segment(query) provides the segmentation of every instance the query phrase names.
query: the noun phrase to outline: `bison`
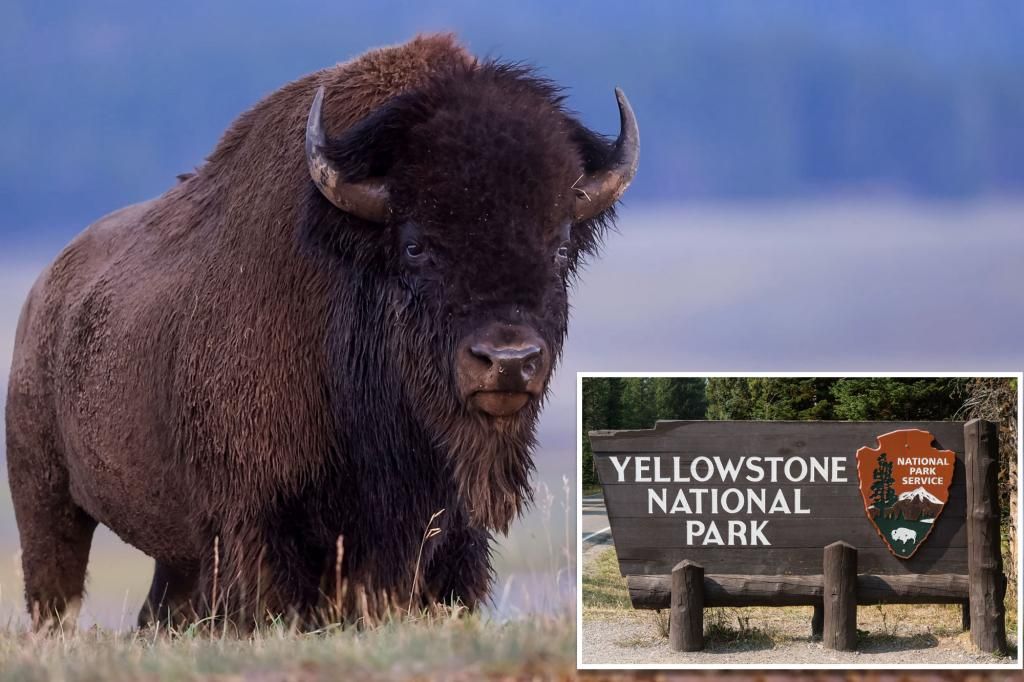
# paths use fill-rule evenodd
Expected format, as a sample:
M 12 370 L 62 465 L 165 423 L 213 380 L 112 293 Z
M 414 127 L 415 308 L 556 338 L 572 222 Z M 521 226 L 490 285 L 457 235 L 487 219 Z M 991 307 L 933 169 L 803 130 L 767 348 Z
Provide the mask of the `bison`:
M 916 543 L 917 539 L 917 534 L 915 530 L 909 528 L 902 527 L 894 529 L 891 533 L 891 537 L 894 542 L 899 542 L 905 544 L 908 542 Z
M 138 623 L 219 616 L 243 623 L 269 615 L 309 619 L 334 604 L 344 619 L 456 599 L 472 608 L 487 598 L 492 579 L 491 544 L 529 504 L 535 424 L 566 334 L 569 288 L 583 259 L 595 252 L 638 165 L 638 127 L 626 96 L 616 90 L 621 124 L 617 140 L 594 134 L 565 109 L 559 88 L 525 66 L 475 58 L 451 36 L 436 35 L 381 49 L 301 78 L 272 93 L 234 121 L 204 163 L 159 197 L 118 210 L 88 227 L 45 269 L 31 290 L 19 319 L 6 408 L 9 479 L 21 541 L 27 605 L 37 626 L 71 620 L 81 601 L 92 534 L 100 522 L 155 560 L 154 579 Z M 422 542 L 429 518 L 441 532 Z

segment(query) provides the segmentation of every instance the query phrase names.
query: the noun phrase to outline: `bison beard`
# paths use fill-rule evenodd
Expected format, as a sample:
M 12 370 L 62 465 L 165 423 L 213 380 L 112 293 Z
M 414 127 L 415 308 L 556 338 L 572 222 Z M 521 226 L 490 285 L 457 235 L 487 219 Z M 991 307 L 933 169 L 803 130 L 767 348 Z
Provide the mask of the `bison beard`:
M 370 618 L 390 608 L 418 607 L 453 598 L 474 607 L 489 594 L 491 532 L 505 532 L 529 501 L 535 424 L 566 333 L 569 285 L 582 258 L 594 252 L 637 163 L 638 138 L 629 105 L 619 92 L 623 132 L 614 145 L 585 128 L 562 108 L 557 88 L 524 68 L 476 60 L 446 35 L 379 50 L 303 78 L 270 95 L 233 123 L 207 161 L 161 197 L 106 216 L 78 236 L 42 275 L 25 304 L 18 329 L 7 402 L 8 472 L 22 544 L 27 604 L 38 627 L 67 618 L 82 598 L 91 534 L 99 522 L 156 560 L 153 583 L 139 622 L 226 615 L 244 629 L 263 617 L 292 614 L 301 620 Z M 429 520 L 442 532 L 419 548 Z
M 480 527 L 491 528 L 506 533 L 512 520 L 522 511 L 524 504 L 532 500 L 529 478 L 533 466 L 530 454 L 534 445 L 533 428 L 537 411 L 532 409 L 530 415 L 513 417 L 514 424 L 495 427 L 481 424 L 471 430 L 460 424 L 451 426 L 448 436 L 442 441 L 449 454 L 452 469 L 460 497 L 465 500 L 471 523 Z

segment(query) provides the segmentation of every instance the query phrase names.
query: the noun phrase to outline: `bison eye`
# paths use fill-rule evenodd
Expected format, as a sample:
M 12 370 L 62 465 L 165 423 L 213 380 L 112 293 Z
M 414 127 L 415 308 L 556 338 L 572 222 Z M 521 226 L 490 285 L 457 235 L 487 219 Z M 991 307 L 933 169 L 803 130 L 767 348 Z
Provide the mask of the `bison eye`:
M 567 262 L 569 257 L 569 247 L 567 243 L 561 244 L 556 251 L 555 259 L 557 263 L 563 264 Z
M 408 242 L 405 246 L 405 254 L 411 259 L 416 260 L 423 256 L 425 250 L 421 244 L 413 241 L 414 242 Z

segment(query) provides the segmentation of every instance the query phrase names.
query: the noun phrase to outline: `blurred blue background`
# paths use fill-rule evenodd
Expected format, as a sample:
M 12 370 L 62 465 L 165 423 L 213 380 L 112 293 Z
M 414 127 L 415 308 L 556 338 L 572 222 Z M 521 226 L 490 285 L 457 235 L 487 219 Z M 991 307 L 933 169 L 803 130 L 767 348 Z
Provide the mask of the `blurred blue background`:
M 1024 5 L 1017 1 L 887 2 L 561 2 L 477 3 L 228 2 L 114 3 L 54 0 L 43 3 L 6 2 L 0 10 L 0 131 L 0 198 L 4 206 L 0 234 L 6 243 L 30 247 L 47 236 L 61 242 L 89 220 L 123 204 L 161 193 L 176 174 L 199 163 L 231 120 L 264 95 L 300 75 L 355 55 L 372 46 L 403 41 L 420 31 L 455 30 L 476 53 L 530 62 L 570 89 L 570 104 L 595 128 L 612 132 L 616 123 L 612 85 L 624 86 L 641 118 L 644 143 L 643 170 L 629 196 L 631 203 L 656 200 L 781 198 L 883 192 L 917 197 L 962 199 L 1024 191 Z
M 548 575 L 565 566 L 574 515 L 562 492 L 562 477 L 575 471 L 575 370 L 1017 370 L 1024 366 L 1024 40 L 1024 4 L 1017 1 L 643 2 L 240 3 L 183 1 L 168 3 L 8 2 L 0 6 L 0 378 L 5 385 L 16 317 L 31 281 L 64 243 L 89 223 L 115 208 L 159 194 L 174 182 L 174 175 L 200 164 L 231 120 L 266 94 L 303 74 L 420 32 L 452 30 L 477 54 L 529 62 L 570 90 L 568 102 L 593 129 L 613 134 L 618 122 L 611 88 L 623 86 L 638 113 L 643 143 L 641 168 L 603 258 L 591 265 L 576 293 L 568 347 L 541 425 L 538 483 L 554 491 L 503 545 L 501 577 Z M 128 589 L 128 611 L 135 609 L 148 578 L 139 558 L 107 537 L 100 539 L 93 576 L 93 616 L 109 623 Z M 3 602 L 19 610 L 14 562 L 0 561 Z M 8 501 L 0 512 L 0 545 L 15 551 L 17 541 Z M 557 605 L 565 581 L 517 577 L 535 593 L 550 589 Z M 502 601 L 535 608 L 503 593 Z

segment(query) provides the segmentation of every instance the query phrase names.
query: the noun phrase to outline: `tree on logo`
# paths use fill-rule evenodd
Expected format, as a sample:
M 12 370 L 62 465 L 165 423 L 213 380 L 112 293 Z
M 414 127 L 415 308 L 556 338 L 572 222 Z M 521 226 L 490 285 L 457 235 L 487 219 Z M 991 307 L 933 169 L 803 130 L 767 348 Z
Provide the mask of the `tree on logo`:
M 897 496 L 893 485 L 892 464 L 887 458 L 887 454 L 883 453 L 879 456 L 873 475 L 873 481 L 871 487 L 871 499 L 873 504 L 880 512 L 893 506 L 897 501 Z

